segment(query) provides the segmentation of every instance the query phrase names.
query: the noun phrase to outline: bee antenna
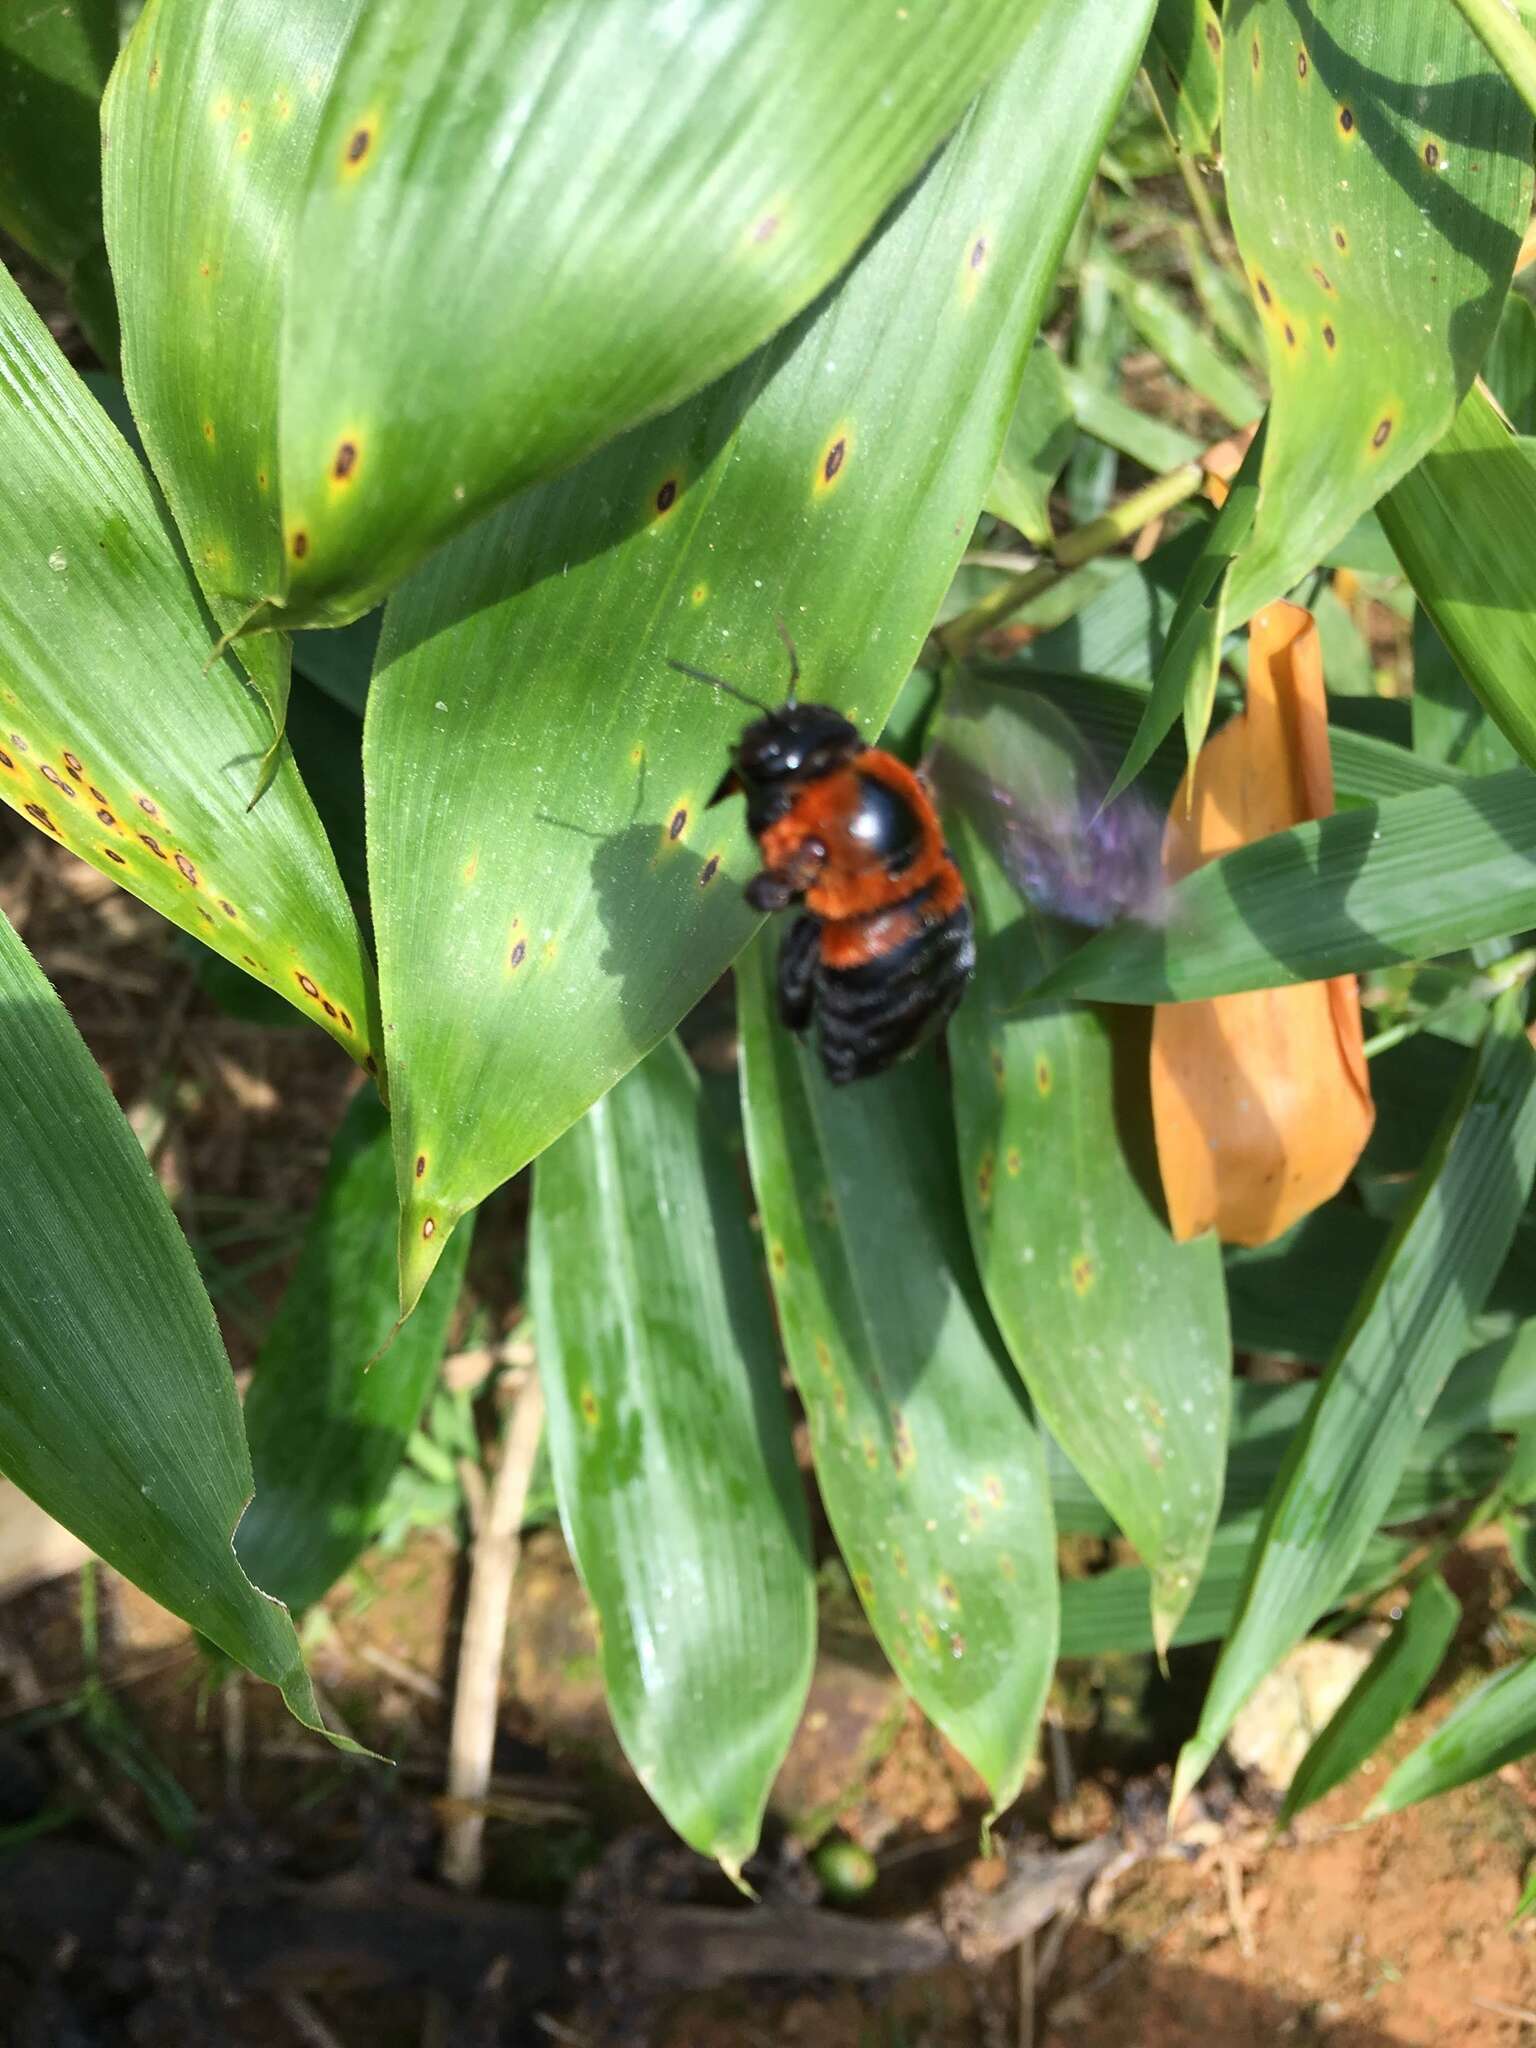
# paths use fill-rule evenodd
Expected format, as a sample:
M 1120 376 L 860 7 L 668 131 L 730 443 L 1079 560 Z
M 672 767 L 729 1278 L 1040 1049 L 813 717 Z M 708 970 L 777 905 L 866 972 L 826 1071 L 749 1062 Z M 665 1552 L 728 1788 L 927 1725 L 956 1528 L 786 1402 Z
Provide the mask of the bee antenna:
M 795 643 L 782 617 L 778 617 L 775 622 L 777 631 L 789 656 L 790 666 L 790 679 L 787 700 L 788 705 L 792 708 L 796 705 L 798 684 L 801 674 L 799 659 Z
M 676 659 L 668 657 L 668 666 L 679 673 L 724 691 L 730 696 L 761 712 L 766 716 L 772 716 L 772 707 L 745 692 L 725 679 Z

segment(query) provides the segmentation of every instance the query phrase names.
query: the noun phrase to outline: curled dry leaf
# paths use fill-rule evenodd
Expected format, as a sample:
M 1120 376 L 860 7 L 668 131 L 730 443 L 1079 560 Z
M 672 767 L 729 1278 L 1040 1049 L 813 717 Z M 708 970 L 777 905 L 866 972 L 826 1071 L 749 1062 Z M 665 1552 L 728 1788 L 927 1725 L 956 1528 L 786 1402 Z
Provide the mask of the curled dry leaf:
M 1356 977 L 1156 1007 L 1152 1039 L 1152 1094 L 1160 1168 L 1174 1235 L 1182 1241 L 1214 1227 L 1223 1240 L 1249 1246 L 1270 1242 L 1337 1191 L 1358 1158 L 1374 1123 Z M 1333 812 L 1333 793 L 1320 643 L 1311 614 L 1280 602 L 1258 613 L 1251 624 L 1247 708 L 1202 750 L 1192 803 L 1187 779 L 1176 794 L 1164 840 L 1164 865 L 1172 881 L 1240 845 Z

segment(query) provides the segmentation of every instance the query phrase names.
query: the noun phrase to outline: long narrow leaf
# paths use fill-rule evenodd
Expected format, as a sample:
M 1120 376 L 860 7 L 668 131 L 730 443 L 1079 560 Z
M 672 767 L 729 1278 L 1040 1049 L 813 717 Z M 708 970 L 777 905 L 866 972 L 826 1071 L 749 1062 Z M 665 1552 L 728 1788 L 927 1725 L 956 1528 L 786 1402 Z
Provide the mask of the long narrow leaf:
M 536 1178 L 530 1273 L 553 1470 L 565 1534 L 601 1622 L 603 1668 L 614 1725 L 643 1785 L 682 1837 L 736 1875 L 755 1846 L 770 1783 L 791 1739 L 810 1682 L 815 1620 L 806 1508 L 791 1449 L 772 1326 L 739 1182 L 682 1050 L 665 1043 L 543 1157 Z
M 330 81 L 362 0 L 308 0 L 300 7 L 274 7 L 265 0 L 149 0 L 119 63 L 103 109 L 106 223 L 122 312 L 124 377 L 148 455 L 180 528 L 189 559 L 221 631 L 231 631 L 282 584 L 284 569 L 278 436 L 278 353 L 285 275 L 303 179 Z M 236 645 L 281 737 L 290 678 L 287 637 L 272 633 Z
M 1208 865 L 1171 889 L 1164 922 L 1123 924 L 1090 940 L 1047 978 L 1039 993 L 1078 995 L 1119 1002 L 1177 1001 L 1315 980 L 1459 950 L 1536 924 L 1536 778 L 1523 768 L 1385 800 L 1271 836 Z
M 1529 1755 L 1536 1746 L 1536 1658 L 1528 1658 L 1496 1674 L 1458 1706 L 1449 1719 L 1399 1765 L 1368 1811 L 1368 1818 L 1384 1815 L 1465 1784 Z
M 1510 433 L 1482 386 L 1474 386 L 1439 443 L 1381 503 L 1378 513 L 1421 603 L 1476 697 L 1528 766 L 1536 764 L 1536 595 L 1511 537 L 1528 532 L 1536 521 L 1536 463 L 1529 448 Z
M 1197 1781 L 1252 1688 L 1332 1602 L 1387 1508 L 1393 1488 L 1508 1247 L 1536 1171 L 1536 1058 L 1512 998 L 1497 1007 L 1445 1123 L 1291 1449 L 1266 1509 L 1238 1620 L 1213 1677 L 1196 1734 L 1180 1753 L 1173 1804 Z
M 393 1155 L 387 1117 L 371 1089 L 357 1095 L 337 1134 L 327 1175 L 305 1235 L 302 1253 L 259 1354 L 244 1414 L 256 1489 L 236 1535 L 236 1554 L 254 1582 L 295 1610 L 317 1601 L 353 1562 L 375 1531 L 378 1510 L 436 1378 L 472 1235 L 463 1229 L 440 1263 L 418 1311 L 395 1336 L 397 1305 L 394 1265 L 396 1206 Z
M 968 766 L 974 795 L 945 818 L 972 888 L 978 943 L 977 980 L 950 1029 L 963 1182 L 972 1243 L 991 1306 L 1028 1390 L 1047 1425 L 1151 1570 L 1154 1634 L 1164 1650 L 1198 1583 L 1220 1505 L 1232 1374 L 1224 1282 L 1216 1239 L 1175 1244 L 1162 1208 L 1153 1140 L 1145 1030 L 1113 1028 L 1107 1014 L 1069 1003 L 1019 1006 L 1021 993 L 1062 946 L 1062 928 L 1028 907 L 988 839 L 995 788 L 1066 818 L 1093 793 L 1078 790 L 1083 757 L 1064 721 L 1037 700 L 972 684 L 951 694 L 933 735 L 937 767 Z
M 1232 223 L 1265 324 L 1273 396 L 1258 518 L 1228 595 L 1234 623 L 1284 594 L 1443 434 L 1494 333 L 1531 203 L 1530 114 L 1449 4 L 1404 5 L 1402 0 L 1237 0 L 1223 16 L 1226 47 L 1223 143 Z
M 229 1541 L 253 1483 L 234 1383 L 193 1259 L 140 1147 L 55 994 L 6 920 L 0 915 L 0 1470 L 105 1560 L 282 1694 L 292 1712 L 310 1728 L 322 1726 L 294 1629 L 285 1610 L 256 1590 L 238 1566 Z
M 0 271 L 0 772 L 0 801 L 302 1010 L 364 1064 L 377 1060 L 379 1042 L 372 972 L 326 838 L 291 761 L 284 759 L 260 807 L 247 811 L 256 766 L 270 742 L 270 721 L 230 667 L 216 677 L 204 673 L 214 635 L 148 477 L 5 272 Z
M 788 1356 L 806 1409 L 821 1493 L 862 1603 L 900 1678 L 928 1716 L 982 1774 L 998 1810 L 1016 1795 L 1031 1755 L 1056 1653 L 1057 1593 L 1052 1521 L 1040 1443 L 983 1304 L 964 1236 L 944 1105 L 931 1063 L 860 1084 L 858 1091 L 836 1091 L 772 1015 L 772 935 L 762 936 L 740 965 L 748 1146 Z
M 515 0 L 486 10 L 477 0 L 374 0 L 346 44 L 310 158 L 286 299 L 280 407 L 289 617 L 354 617 L 435 546 L 513 490 L 561 470 L 602 442 L 702 388 L 792 320 L 835 276 L 1040 13 L 999 0 L 935 0 L 898 16 L 810 0 L 566 0 Z M 985 244 L 992 221 L 970 224 Z
M 799 642 L 808 691 L 842 705 L 870 732 L 879 730 L 932 622 L 986 492 L 1054 266 L 1145 30 L 1149 0 L 1053 0 L 1031 8 L 1018 56 L 836 292 L 737 375 L 511 507 L 439 555 L 391 602 L 367 716 L 369 852 L 389 1033 L 402 1195 L 402 1299 L 412 1302 L 457 1216 L 539 1151 L 685 1014 L 755 928 L 739 894 L 751 857 L 739 807 L 706 810 L 743 717 L 739 705 L 667 669 L 669 656 L 725 673 L 743 689 L 778 696 L 786 683 L 774 615 L 783 615 Z
M 1348 1696 L 1307 1751 L 1287 1791 L 1280 1818 L 1285 1823 L 1343 1781 L 1375 1752 L 1399 1721 L 1414 1708 L 1438 1668 L 1453 1637 L 1462 1609 L 1439 1575 L 1430 1577 L 1418 1589 Z

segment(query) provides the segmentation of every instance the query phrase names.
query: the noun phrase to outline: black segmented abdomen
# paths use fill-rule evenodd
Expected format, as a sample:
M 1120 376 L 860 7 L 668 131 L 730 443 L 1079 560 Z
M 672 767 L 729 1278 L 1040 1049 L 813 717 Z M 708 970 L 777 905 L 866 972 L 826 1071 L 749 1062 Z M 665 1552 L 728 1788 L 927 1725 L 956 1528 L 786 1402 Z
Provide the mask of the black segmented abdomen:
M 974 930 L 969 904 L 962 902 L 944 921 L 926 925 L 903 945 L 867 964 L 835 970 L 818 961 L 815 973 L 815 1005 L 820 1025 L 820 1050 L 825 1069 L 832 1082 L 843 1083 L 877 1074 L 915 1048 L 942 1025 L 957 1006 L 975 966 Z

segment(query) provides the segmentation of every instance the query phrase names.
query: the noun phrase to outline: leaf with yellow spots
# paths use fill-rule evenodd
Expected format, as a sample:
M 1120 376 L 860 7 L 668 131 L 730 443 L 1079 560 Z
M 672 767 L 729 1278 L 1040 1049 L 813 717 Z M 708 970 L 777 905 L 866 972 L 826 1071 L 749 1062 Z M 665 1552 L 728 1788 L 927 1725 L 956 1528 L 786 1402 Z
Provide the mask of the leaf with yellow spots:
M 1146 53 L 1147 72 L 1165 120 L 1179 147 L 1199 156 L 1212 156 L 1221 109 L 1223 43 L 1220 18 L 1211 0 L 1158 0 L 1154 29 Z
M 1010 840 L 1021 804 L 1090 813 L 1099 799 L 1090 758 L 1060 713 L 1025 692 L 967 681 L 953 688 L 934 733 L 936 779 L 958 799 L 945 821 L 972 892 L 979 934 L 976 983 L 950 1025 L 954 1098 L 971 1239 L 987 1295 L 1021 1377 L 1046 1425 L 1147 1564 L 1154 1640 L 1164 1651 L 1199 1582 L 1222 1500 L 1231 1384 L 1231 1351 L 1221 1259 L 1215 1240 L 1180 1246 L 1172 1238 L 1159 1199 L 1143 1020 L 1077 1005 L 1023 1000 L 1041 970 L 1064 946 L 1064 928 L 1021 896 Z M 998 1179 L 987 1172 L 994 1156 L 1018 1162 Z
M 230 1538 L 253 1485 L 234 1381 L 196 1265 L 144 1153 L 57 997 L 6 919 L 0 915 L 0 1383 L 0 1470 L 99 1556 L 280 1693 L 300 1722 L 323 1728 L 293 1625 L 285 1609 L 256 1589 L 236 1561 Z
M 345 43 L 307 166 L 284 312 L 281 420 L 287 611 L 305 622 L 355 617 L 436 546 L 518 489 L 556 474 L 609 439 L 704 388 L 791 321 L 837 276 L 1049 0 L 925 0 L 909 6 L 829 6 L 817 0 L 508 0 L 488 9 L 478 0 L 372 0 Z M 334 489 L 338 452 L 351 440 L 364 450 L 344 492 Z M 659 511 L 677 502 L 684 481 L 657 478 Z M 266 20 L 267 6 L 248 0 L 234 11 Z
M 738 1174 L 701 1098 L 697 1078 L 676 1041 L 667 1041 L 542 1157 L 536 1174 L 529 1271 L 554 1480 L 567 1539 L 601 1623 L 602 1665 L 614 1727 L 644 1787 L 682 1837 L 736 1877 L 756 1843 L 769 1788 L 795 1729 L 811 1679 L 815 1618 L 809 1532 L 779 1377 L 778 1355 Z
M 301 7 L 149 0 L 113 74 L 103 109 L 106 223 L 122 315 L 124 377 L 146 449 L 217 625 L 231 634 L 284 585 L 283 480 L 278 439 L 278 358 L 285 266 L 297 222 L 304 171 L 333 72 L 363 0 L 307 0 Z M 238 639 L 235 650 L 267 707 L 276 737 L 251 781 L 259 792 L 270 784 L 286 717 L 290 653 L 287 635 L 275 632 Z M 330 488 L 344 490 L 358 461 L 357 447 L 340 437 Z
M 941 1082 L 931 1059 L 842 1091 L 828 1084 L 817 1061 L 782 1030 L 773 1012 L 771 935 L 762 935 L 738 966 L 746 1127 L 753 1183 L 767 1234 L 783 1254 L 770 1273 L 788 1357 L 806 1412 L 821 1498 L 875 1633 L 912 1698 L 982 1775 L 999 1810 L 1017 1794 L 1031 1756 L 1056 1650 L 1057 1581 L 1051 1504 L 1041 1444 L 978 1289 L 963 1229 Z M 825 1182 L 836 1198 L 829 1218 L 815 1197 Z
M 367 955 L 326 838 L 291 759 L 283 758 L 263 804 L 248 812 L 251 773 L 270 740 L 266 714 L 234 677 L 209 676 L 207 615 L 169 532 L 151 481 L 6 273 L 0 270 L 0 673 L 0 801 L 299 1008 L 364 1064 L 377 1060 L 376 996 Z
M 412 1303 L 453 1220 L 539 1152 L 660 1038 L 712 984 L 755 927 L 740 890 L 755 863 L 738 804 L 707 808 L 742 722 L 742 707 L 667 667 L 674 656 L 777 699 L 787 680 L 773 621 L 781 614 L 798 640 L 807 691 L 846 710 L 867 734 L 878 733 L 932 624 L 991 481 L 1035 329 L 1101 143 L 1144 41 L 1151 0 L 1035 0 L 1016 57 L 836 290 L 742 369 L 451 543 L 391 600 L 368 708 L 365 745 L 373 899 L 387 1007 L 402 1194 L 402 1300 Z M 513 917 L 528 950 L 509 974 Z M 409 1173 L 419 1151 L 434 1161 L 423 1183 Z
M 1223 142 L 1231 218 L 1263 321 L 1273 400 L 1258 514 L 1249 546 L 1233 572 L 1228 609 L 1234 624 L 1283 594 L 1429 449 L 1447 428 L 1497 327 L 1532 196 L 1530 114 L 1454 7 L 1391 0 L 1237 0 L 1227 8 Z
M 1338 1191 L 1358 1161 L 1374 1122 L 1357 980 L 1347 976 L 1157 1008 L 1152 1031 L 1152 1093 L 1161 1179 L 1175 1233 L 1182 1241 L 1213 1229 L 1223 1241 L 1251 1246 L 1271 1242 Z M 1164 864 L 1175 879 L 1239 845 L 1333 811 L 1321 644 L 1310 613 L 1279 603 L 1256 613 L 1250 627 L 1247 707 L 1204 750 L 1190 805 L 1188 777 L 1176 796 L 1164 843 Z

